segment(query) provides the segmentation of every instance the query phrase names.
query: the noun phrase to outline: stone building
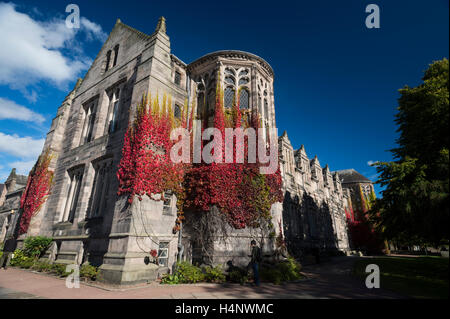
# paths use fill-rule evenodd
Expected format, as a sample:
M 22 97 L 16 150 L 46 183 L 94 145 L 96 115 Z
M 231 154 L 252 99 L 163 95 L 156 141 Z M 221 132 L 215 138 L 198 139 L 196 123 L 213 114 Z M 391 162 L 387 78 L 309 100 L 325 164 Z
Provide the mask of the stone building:
M 183 250 L 183 257 L 191 261 L 196 258 L 195 234 L 186 229 L 181 238 L 171 232 L 177 216 L 175 195 L 167 196 L 165 201 L 154 201 L 147 198 L 128 205 L 126 199 L 117 197 L 118 182 L 116 172 L 120 160 L 125 131 L 137 105 L 145 92 L 154 97 L 165 93 L 172 97 L 174 115 L 180 117 L 180 110 L 186 99 L 189 106 L 194 99 L 196 107 L 192 111 L 197 119 L 208 119 L 210 126 L 213 122 L 217 76 L 220 70 L 225 107 L 229 109 L 239 93 L 242 112 L 257 110 L 261 116 L 264 129 L 276 127 L 273 80 L 274 76 L 272 68 L 265 60 L 251 53 L 230 50 L 211 53 L 187 64 L 172 54 L 164 17 L 160 19 L 155 30 L 150 36 L 117 21 L 113 29 L 84 78 L 79 80 L 58 109 L 46 138 L 44 149 L 49 149 L 54 156 L 49 167 L 54 173 L 52 192 L 38 214 L 32 220 L 27 235 L 46 235 L 55 239 L 54 260 L 61 263 L 90 263 L 100 267 L 102 280 L 113 283 L 126 284 L 154 279 L 163 268 L 169 269 L 176 260 L 179 248 Z M 309 160 L 303 147 L 295 152 L 286 134 L 278 138 L 285 203 L 273 204 L 271 212 L 274 225 L 280 224 L 291 250 L 307 253 L 313 249 L 348 250 L 344 208 L 347 202 L 338 174 L 331 174 L 328 166 L 322 168 L 317 158 Z M 229 260 L 239 263 L 248 262 L 249 240 L 256 237 L 266 239 L 265 251 L 269 253 L 273 248 L 273 243 L 266 234 L 257 234 L 251 230 L 234 231 L 227 243 L 215 243 L 215 264 Z M 160 267 L 148 262 L 150 249 L 158 249 Z
M 342 185 L 345 189 L 348 194 L 349 204 L 354 212 L 362 212 L 366 208 L 362 207 L 362 197 L 366 201 L 372 197 L 370 196 L 375 196 L 373 182 L 358 172 L 354 169 L 347 169 L 335 172 L 341 177 Z
M 286 240 L 293 254 L 301 255 L 312 254 L 325 250 L 331 251 L 335 250 L 348 251 L 349 247 L 345 210 L 349 204 L 347 191 L 343 190 L 339 173 L 331 173 L 327 164 L 322 168 L 316 155 L 312 160 L 308 158 L 303 144 L 298 150 L 294 150 L 285 131 L 279 139 L 279 158 L 285 196 L 283 204 L 283 210 L 284 232 Z
M 0 244 L 6 239 L 6 236 L 11 236 L 15 231 L 19 214 L 18 214 L 20 206 L 20 200 L 27 183 L 27 176 L 16 174 L 16 170 L 14 167 L 5 182 L 6 183 L 0 184 Z

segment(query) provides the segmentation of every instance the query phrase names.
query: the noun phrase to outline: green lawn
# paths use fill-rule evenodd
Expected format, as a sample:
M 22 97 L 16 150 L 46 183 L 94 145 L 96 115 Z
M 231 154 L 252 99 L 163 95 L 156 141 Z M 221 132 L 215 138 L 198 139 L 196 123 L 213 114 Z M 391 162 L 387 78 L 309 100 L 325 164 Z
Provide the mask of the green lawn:
M 381 274 L 380 281 L 380 288 L 387 289 L 412 298 L 449 298 L 449 259 L 440 257 L 389 257 L 385 257 L 365 258 L 357 260 L 354 266 L 353 274 L 365 280 L 367 273 L 365 273 L 365 267 L 369 264 L 375 264 L 379 266 Z

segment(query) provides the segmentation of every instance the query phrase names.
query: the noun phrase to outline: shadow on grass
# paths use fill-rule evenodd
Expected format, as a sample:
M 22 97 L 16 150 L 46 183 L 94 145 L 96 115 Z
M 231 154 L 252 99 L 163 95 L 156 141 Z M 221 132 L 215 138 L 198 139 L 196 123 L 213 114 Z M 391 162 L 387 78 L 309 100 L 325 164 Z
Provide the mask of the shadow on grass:
M 449 260 L 441 257 L 387 257 L 366 258 L 358 260 L 354 265 L 353 274 L 362 279 L 366 278 L 367 274 L 365 270 L 366 265 L 371 264 L 375 264 L 379 266 L 381 274 L 380 281 L 381 288 L 387 289 L 413 298 L 440 299 L 448 299 L 449 295 L 449 277 L 448 273 L 449 267 Z

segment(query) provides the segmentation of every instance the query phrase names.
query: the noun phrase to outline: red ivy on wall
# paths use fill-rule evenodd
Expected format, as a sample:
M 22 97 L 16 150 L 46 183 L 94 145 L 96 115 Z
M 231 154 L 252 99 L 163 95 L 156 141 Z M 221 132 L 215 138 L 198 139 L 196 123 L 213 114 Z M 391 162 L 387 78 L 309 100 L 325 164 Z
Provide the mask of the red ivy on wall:
M 152 109 L 150 102 L 150 97 L 144 96 L 142 101 L 137 107 L 135 120 L 129 127 L 126 133 L 122 152 L 122 156 L 117 174 L 119 181 L 119 186 L 118 195 L 128 195 L 128 200 L 131 204 L 136 195 L 140 201 L 143 195 L 147 195 L 153 198 L 156 194 L 164 194 L 165 191 L 171 190 L 177 193 L 181 192 L 181 183 L 184 173 L 184 165 L 173 163 L 170 158 L 170 149 L 176 141 L 170 141 L 170 132 L 174 125 L 175 121 L 171 112 L 164 112 L 165 106 L 163 103 L 163 112 L 160 112 L 159 103 L 156 98 Z M 184 122 L 180 124 L 187 125 Z
M 351 205 L 349 212 L 346 210 L 348 228 L 351 240 L 354 246 L 359 249 L 366 249 L 370 253 L 379 253 L 383 248 L 383 243 L 379 236 L 375 231 L 368 219 L 368 211 L 370 210 L 372 202 L 375 197 L 373 191 L 369 199 L 363 192 L 361 186 L 359 186 L 358 202 L 356 211 L 354 211 Z
M 270 219 L 270 208 L 273 203 L 282 201 L 281 178 L 279 168 L 275 174 L 263 175 L 259 173 L 259 163 L 247 163 L 248 142 L 245 138 L 242 145 L 235 140 L 233 163 L 224 163 L 224 151 L 222 153 L 222 163 L 207 163 L 194 164 L 191 170 L 186 175 L 184 183 L 186 194 L 186 208 L 197 211 L 208 211 L 212 206 L 216 206 L 225 214 L 230 225 L 237 229 L 249 226 L 257 226 L 259 217 Z M 239 105 L 239 99 L 234 105 L 231 114 L 225 114 L 223 103 L 223 92 L 219 84 L 216 89 L 216 99 L 214 125 L 225 137 L 225 127 L 227 123 L 235 128 L 241 127 L 242 116 Z M 259 125 L 258 115 L 254 113 L 251 117 L 251 123 L 244 123 L 257 129 Z M 236 163 L 236 151 L 244 148 L 244 163 Z M 225 149 L 225 142 L 222 138 L 222 150 Z
M 19 235 L 27 232 L 31 221 L 32 217 L 36 215 L 50 193 L 53 176 L 53 172 L 49 170 L 49 165 L 52 158 L 49 151 L 47 150 L 39 157 L 28 177 L 27 184 L 24 192 L 22 195 L 20 203 L 20 207 L 22 211 L 19 228 Z
M 140 199 L 145 195 L 158 200 L 154 195 L 161 194 L 168 190 L 173 191 L 177 197 L 178 216 L 173 231 L 177 232 L 184 217 L 182 212 L 187 209 L 200 212 L 208 211 L 215 205 L 225 214 L 230 225 L 236 228 L 243 228 L 247 226 L 257 226 L 259 216 L 270 219 L 270 208 L 273 203 L 282 201 L 281 178 L 279 168 L 275 174 L 263 175 L 259 173 L 259 164 L 243 163 L 236 163 L 236 156 L 233 163 L 224 163 L 224 156 L 225 142 L 222 138 L 222 154 L 211 154 L 217 156 L 222 156 L 223 163 L 174 164 L 170 158 L 170 149 L 177 141 L 170 141 L 170 130 L 177 125 L 186 128 L 192 133 L 194 106 L 188 116 L 187 102 L 182 112 L 182 120 L 174 120 L 170 100 L 168 110 L 164 99 L 161 113 L 158 98 L 151 103 L 150 97 L 144 96 L 142 101 L 137 108 L 134 122 L 130 124 L 125 137 L 121 160 L 118 171 L 119 187 L 118 195 L 127 195 L 129 204 L 136 197 Z M 223 107 L 223 90 L 217 85 L 214 125 L 225 137 L 225 126 L 241 127 L 242 118 L 238 100 L 230 112 L 226 114 Z M 250 123 L 245 124 L 255 128 L 259 126 L 259 119 L 256 114 L 252 114 Z M 248 147 L 246 138 L 242 145 L 237 145 L 236 149 L 244 149 L 244 157 L 246 160 Z M 192 152 L 193 137 L 191 133 L 191 151 Z

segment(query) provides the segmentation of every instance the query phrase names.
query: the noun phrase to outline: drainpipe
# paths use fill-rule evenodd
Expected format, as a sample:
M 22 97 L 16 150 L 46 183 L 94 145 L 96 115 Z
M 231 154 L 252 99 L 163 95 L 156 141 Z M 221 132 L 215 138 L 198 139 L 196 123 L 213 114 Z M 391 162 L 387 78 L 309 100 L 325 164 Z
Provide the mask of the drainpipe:
M 182 244 L 182 235 L 183 223 L 181 221 L 180 225 L 180 228 L 178 238 L 178 249 L 177 262 L 181 262 L 183 256 L 184 250 L 184 246 Z

